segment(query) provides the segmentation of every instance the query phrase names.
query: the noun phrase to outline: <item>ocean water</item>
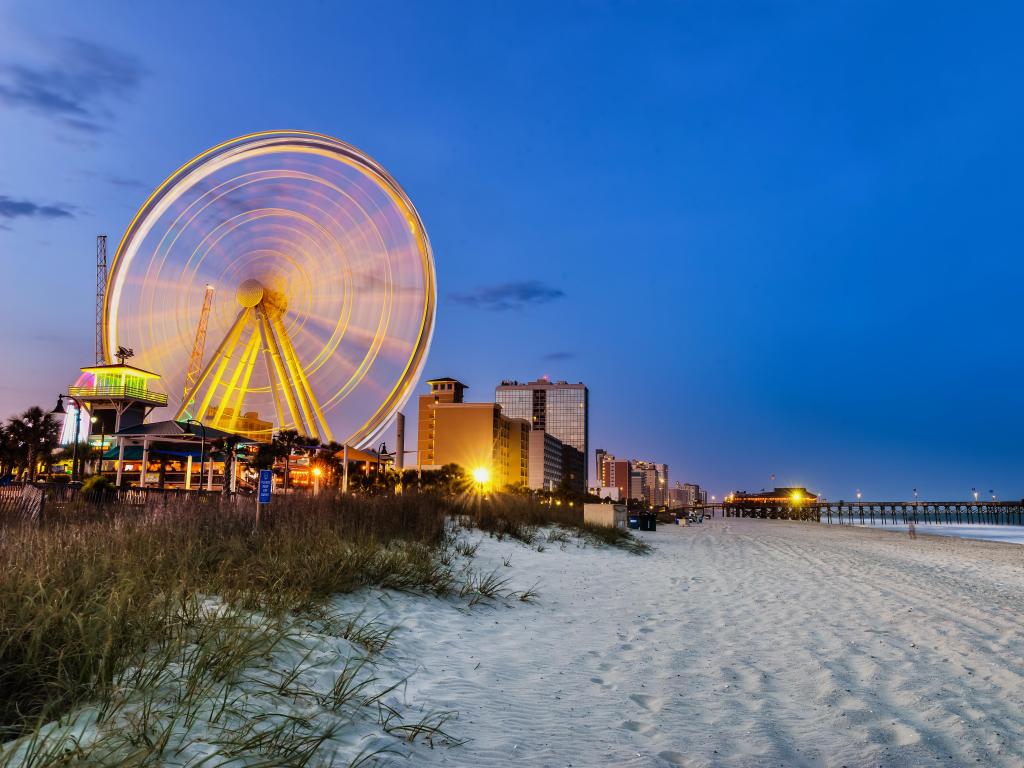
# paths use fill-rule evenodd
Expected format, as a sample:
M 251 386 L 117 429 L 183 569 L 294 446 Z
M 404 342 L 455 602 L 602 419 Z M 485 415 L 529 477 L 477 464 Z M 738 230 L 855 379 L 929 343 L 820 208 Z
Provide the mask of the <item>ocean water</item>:
M 1006 525 L 917 523 L 916 528 L 917 533 L 921 535 L 938 535 L 1017 544 L 1024 544 L 1024 526 Z M 882 524 L 876 520 L 873 526 L 869 520 L 863 523 L 863 527 L 903 534 L 908 534 L 908 526 L 904 524 Z M 861 526 L 858 520 L 852 525 Z M 844 525 L 851 524 L 845 521 Z M 822 523 L 828 525 L 826 521 Z

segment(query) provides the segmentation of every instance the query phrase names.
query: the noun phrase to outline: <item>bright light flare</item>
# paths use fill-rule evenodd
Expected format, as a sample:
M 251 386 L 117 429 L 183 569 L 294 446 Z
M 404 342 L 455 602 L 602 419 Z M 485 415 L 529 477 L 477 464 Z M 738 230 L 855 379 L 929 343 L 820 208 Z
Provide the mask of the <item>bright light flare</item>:
M 491 477 L 489 469 L 485 467 L 478 467 L 472 470 L 472 476 L 474 481 L 480 485 L 484 485 L 489 482 Z

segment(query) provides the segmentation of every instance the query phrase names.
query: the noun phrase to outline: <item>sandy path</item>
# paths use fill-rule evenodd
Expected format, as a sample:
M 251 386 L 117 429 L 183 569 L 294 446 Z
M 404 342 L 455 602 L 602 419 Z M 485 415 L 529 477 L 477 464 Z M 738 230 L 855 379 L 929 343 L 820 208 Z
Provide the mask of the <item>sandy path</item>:
M 400 596 L 364 595 L 374 611 L 403 625 L 397 639 L 401 667 L 417 667 L 406 700 L 461 713 L 451 731 L 472 740 L 460 748 L 416 749 L 415 764 L 577 766 L 649 765 L 802 766 L 1024 765 L 1024 641 L 1019 625 L 1024 611 L 1024 547 L 936 537 L 910 538 L 877 531 L 769 521 L 718 520 L 691 528 L 664 527 L 649 537 L 658 549 L 646 558 L 608 550 L 550 545 L 542 554 L 513 542 L 485 541 L 473 563 L 480 569 L 499 568 L 519 588 L 540 581 L 538 602 L 467 610 L 449 602 Z M 511 552 L 511 568 L 500 563 Z

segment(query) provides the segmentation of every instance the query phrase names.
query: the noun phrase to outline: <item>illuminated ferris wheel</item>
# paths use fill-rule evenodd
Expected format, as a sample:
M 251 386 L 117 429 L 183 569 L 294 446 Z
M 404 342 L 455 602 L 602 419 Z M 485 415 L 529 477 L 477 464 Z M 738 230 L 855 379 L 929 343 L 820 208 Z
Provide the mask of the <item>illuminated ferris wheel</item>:
M 380 165 L 352 146 L 327 136 L 297 131 L 275 131 L 244 136 L 213 147 L 181 167 L 157 188 L 134 217 L 111 263 L 104 312 L 104 352 L 109 362 L 119 345 L 135 348 L 139 366 L 161 373 L 177 419 L 192 418 L 231 431 L 253 411 L 280 428 L 291 428 L 321 440 L 364 446 L 376 439 L 408 398 L 424 364 L 433 329 L 436 295 L 433 255 L 421 219 L 404 191 Z

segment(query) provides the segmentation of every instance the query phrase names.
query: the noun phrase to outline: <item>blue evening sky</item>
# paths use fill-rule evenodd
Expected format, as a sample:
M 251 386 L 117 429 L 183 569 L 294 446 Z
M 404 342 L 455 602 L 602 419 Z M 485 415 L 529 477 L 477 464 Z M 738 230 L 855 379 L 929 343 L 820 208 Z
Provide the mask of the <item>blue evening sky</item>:
M 936 3 L 266 2 L 94 3 L 13 1 L 0 8 L 0 416 L 51 401 L 93 354 L 93 236 L 108 232 L 112 249 L 147 192 L 184 160 L 228 137 L 271 128 L 300 128 L 338 136 L 376 157 L 406 189 L 428 226 L 438 268 L 439 310 L 427 375 L 453 375 L 468 382 L 473 399 L 490 399 L 499 379 L 543 376 L 587 382 L 591 393 L 591 447 L 670 463 L 670 478 L 699 482 L 715 494 L 791 482 L 849 499 L 859 487 L 867 498 L 966 497 L 973 486 L 1007 498 L 1024 496 L 1021 313 L 1024 101 L 1020 6 L 1012 3 Z

